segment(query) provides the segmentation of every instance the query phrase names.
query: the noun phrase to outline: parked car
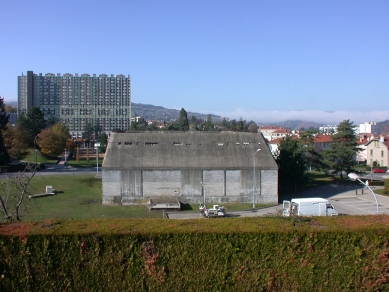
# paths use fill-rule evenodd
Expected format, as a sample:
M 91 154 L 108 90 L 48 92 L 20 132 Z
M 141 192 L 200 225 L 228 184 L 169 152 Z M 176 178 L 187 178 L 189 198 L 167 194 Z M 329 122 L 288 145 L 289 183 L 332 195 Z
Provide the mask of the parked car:
M 386 171 L 384 169 L 376 168 L 374 170 L 373 168 L 373 173 L 385 173 Z

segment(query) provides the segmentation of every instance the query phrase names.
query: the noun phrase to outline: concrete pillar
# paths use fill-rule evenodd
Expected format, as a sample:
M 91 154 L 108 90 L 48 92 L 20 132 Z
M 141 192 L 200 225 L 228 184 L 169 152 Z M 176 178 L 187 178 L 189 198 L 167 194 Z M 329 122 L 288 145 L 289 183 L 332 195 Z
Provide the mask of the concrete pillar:
M 227 191 L 225 190 L 227 189 L 226 186 L 226 182 L 227 184 L 226 179 L 226 170 L 223 170 L 223 196 L 226 196 Z

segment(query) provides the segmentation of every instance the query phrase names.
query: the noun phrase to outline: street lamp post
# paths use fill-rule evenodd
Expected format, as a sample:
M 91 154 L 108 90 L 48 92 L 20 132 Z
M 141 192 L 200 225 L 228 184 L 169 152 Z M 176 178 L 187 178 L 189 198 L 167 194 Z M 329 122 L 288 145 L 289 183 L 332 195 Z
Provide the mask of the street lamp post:
M 350 180 L 354 181 L 358 181 L 367 187 L 373 195 L 376 203 L 377 213 L 378 215 L 379 213 L 379 207 L 377 199 L 375 194 L 371 188 L 370 188 L 368 184 L 364 183 L 360 178 L 360 176 L 354 173 L 349 173 L 348 176 Z
M 204 182 L 201 182 L 202 189 L 203 201 L 203 206 L 204 208 L 206 204 L 205 193 L 205 186 Z
M 36 142 L 37 136 L 38 138 L 40 134 L 37 134 L 34 139 L 34 143 L 35 157 L 35 166 L 36 168 L 37 160 L 37 155 Z
M 256 153 L 260 151 L 262 149 L 257 149 L 254 154 L 253 163 L 254 167 L 253 168 L 253 197 L 252 201 L 253 205 L 253 208 L 255 208 L 255 196 L 256 184 L 255 167 L 255 157 Z
M 99 167 L 98 163 L 99 157 L 99 146 L 97 146 L 96 149 L 96 157 L 97 171 L 97 176 L 99 172 Z

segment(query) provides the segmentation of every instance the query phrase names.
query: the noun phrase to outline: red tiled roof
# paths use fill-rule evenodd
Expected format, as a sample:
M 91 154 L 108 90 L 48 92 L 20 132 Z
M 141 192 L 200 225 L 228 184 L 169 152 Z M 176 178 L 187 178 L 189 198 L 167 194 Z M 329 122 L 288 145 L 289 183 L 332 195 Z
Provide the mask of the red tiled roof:
M 285 137 L 280 137 L 282 138 L 279 138 L 269 141 L 268 144 L 279 144 L 284 138 Z
M 275 131 L 274 130 L 273 134 L 278 133 L 282 133 L 287 134 L 291 132 L 290 129 L 279 129 Z
M 333 136 L 329 135 L 317 134 L 315 138 L 314 139 L 314 143 L 329 143 L 333 142 L 332 137 Z

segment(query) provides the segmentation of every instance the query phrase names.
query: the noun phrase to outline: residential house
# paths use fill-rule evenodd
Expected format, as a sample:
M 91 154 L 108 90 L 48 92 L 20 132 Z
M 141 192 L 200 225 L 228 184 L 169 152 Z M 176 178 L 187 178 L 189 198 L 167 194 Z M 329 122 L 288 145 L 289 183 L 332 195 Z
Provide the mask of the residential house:
M 275 130 L 275 131 L 271 133 L 271 139 L 269 140 L 273 140 L 281 138 L 288 136 L 292 134 L 290 129 L 283 128 L 281 129 Z
M 389 165 L 389 137 L 381 135 L 379 138 L 374 138 L 369 141 L 366 145 L 366 164 L 372 167 L 375 163 L 378 166 L 384 167 L 388 167 Z
M 284 127 L 276 126 L 261 126 L 259 129 L 259 130 L 267 141 L 271 141 L 272 139 L 272 133 L 278 130 L 286 129 Z

